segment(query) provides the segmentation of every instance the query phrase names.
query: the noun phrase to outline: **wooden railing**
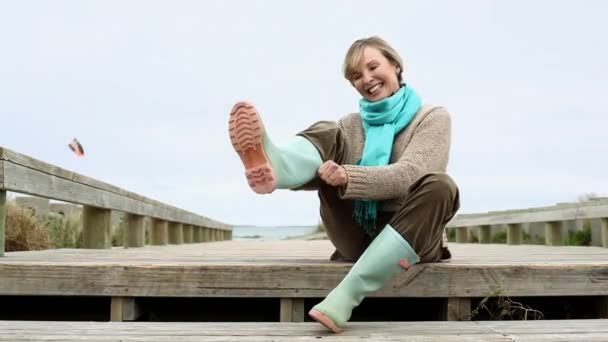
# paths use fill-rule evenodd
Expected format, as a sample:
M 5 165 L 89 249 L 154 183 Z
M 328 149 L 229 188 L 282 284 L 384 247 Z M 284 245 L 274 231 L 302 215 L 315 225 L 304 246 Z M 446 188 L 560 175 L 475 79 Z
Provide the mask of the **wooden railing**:
M 448 223 L 447 228 L 456 230 L 456 242 L 469 242 L 471 229 L 477 229 L 479 243 L 491 243 L 492 229 L 506 226 L 507 244 L 522 244 L 522 225 L 529 224 L 544 223 L 545 245 L 563 245 L 565 240 L 564 231 L 564 225 L 568 222 L 583 220 L 599 220 L 601 224 L 601 246 L 608 247 L 608 199 L 600 198 L 578 203 L 563 203 L 552 206 L 533 208 L 490 212 L 475 214 L 464 214 L 458 215 Z
M 7 149 L 0 146 L 0 256 L 4 255 L 6 211 L 6 192 L 8 191 L 83 205 L 83 248 L 111 248 L 111 210 L 125 212 L 125 247 L 139 247 L 144 245 L 144 217 L 152 218 L 150 243 L 154 245 L 175 244 L 194 242 L 225 240 L 232 238 L 232 227 L 228 225 L 157 201 L 114 186 L 61 168 Z

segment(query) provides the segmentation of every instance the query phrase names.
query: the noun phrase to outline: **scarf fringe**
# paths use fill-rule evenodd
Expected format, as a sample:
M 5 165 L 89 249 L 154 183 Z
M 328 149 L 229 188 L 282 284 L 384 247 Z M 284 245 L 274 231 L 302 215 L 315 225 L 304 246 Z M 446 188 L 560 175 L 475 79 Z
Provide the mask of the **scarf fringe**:
M 378 234 L 376 227 L 378 201 L 356 201 L 353 216 L 356 222 L 363 227 L 366 234 L 373 238 Z

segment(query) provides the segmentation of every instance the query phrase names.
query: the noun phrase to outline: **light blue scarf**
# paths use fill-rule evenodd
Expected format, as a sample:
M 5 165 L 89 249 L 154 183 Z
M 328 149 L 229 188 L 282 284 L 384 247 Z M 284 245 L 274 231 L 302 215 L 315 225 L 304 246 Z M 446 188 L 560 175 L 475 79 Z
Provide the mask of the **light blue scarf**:
M 395 135 L 409 124 L 422 105 L 422 101 L 412 88 L 403 84 L 397 92 L 390 96 L 379 101 L 371 102 L 363 98 L 360 102 L 360 113 L 365 134 L 365 140 L 362 158 L 357 164 L 361 166 L 376 166 L 389 165 Z M 375 229 L 378 207 L 378 200 L 356 200 L 353 216 L 357 223 L 361 224 L 369 235 L 373 237 L 377 234 Z

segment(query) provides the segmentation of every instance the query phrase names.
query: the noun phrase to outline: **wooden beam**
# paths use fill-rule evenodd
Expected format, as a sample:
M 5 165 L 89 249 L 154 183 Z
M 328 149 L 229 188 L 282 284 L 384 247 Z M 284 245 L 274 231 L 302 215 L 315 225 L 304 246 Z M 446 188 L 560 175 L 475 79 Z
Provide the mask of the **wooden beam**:
M 89 250 L 77 250 L 63 249 L 10 254 L 9 258 L 0 258 L 0 292 L 4 295 L 33 295 L 167 297 L 253 297 L 276 298 L 322 298 L 345 277 L 353 264 L 327 262 L 327 257 L 335 250 L 329 241 L 237 241 L 212 244 L 169 246 L 160 249 L 149 247 L 135 249 Z M 379 291 L 372 293 L 369 297 L 422 297 L 426 298 L 473 297 L 485 297 L 502 285 L 504 296 L 608 296 L 608 283 L 605 276 L 608 265 L 608 249 L 584 247 L 554 247 L 535 245 L 514 246 L 493 244 L 451 244 L 450 249 L 456 257 L 449 263 L 428 263 L 416 265 L 408 271 L 400 272 Z
M 183 227 L 182 223 L 173 222 L 169 222 L 168 228 L 169 238 L 169 244 L 183 244 Z
M 134 321 L 138 319 L 141 315 L 141 309 L 137 304 L 135 298 L 131 297 L 111 297 L 111 321 Z
M 469 241 L 469 228 L 467 227 L 459 227 L 454 229 L 456 229 L 456 242 L 461 243 L 465 243 Z
M 491 237 L 491 226 L 489 225 L 482 225 L 480 226 L 479 227 L 479 242 L 485 244 L 491 243 L 492 242 Z
M 168 244 L 168 222 L 164 220 L 158 219 L 152 219 L 151 224 L 151 228 L 150 245 L 164 245 Z
M 194 243 L 198 243 L 202 242 L 202 228 L 199 226 L 193 226 L 193 241 Z
M 555 222 L 547 222 L 545 228 L 545 233 L 546 245 L 551 246 L 560 246 L 564 245 L 563 236 L 562 238 L 562 233 L 563 221 L 557 221 Z
M 124 218 L 125 226 L 125 248 L 134 247 L 141 247 L 145 245 L 144 217 L 139 215 L 130 214 L 126 213 Z
M 281 298 L 280 301 L 280 322 L 290 322 L 292 321 L 293 309 L 293 302 L 291 298 Z
M 293 298 L 292 301 L 292 321 L 295 322 L 304 322 L 306 313 L 305 312 L 304 303 L 304 299 L 302 298 Z
M 522 225 L 518 223 L 516 224 L 508 224 L 507 227 L 507 244 L 512 245 L 517 245 L 521 244 L 522 236 Z
M 111 210 L 97 208 L 88 206 L 84 206 L 82 215 L 83 225 L 83 248 L 94 249 L 107 249 L 111 248 L 111 239 L 110 235 L 111 227 Z
M 563 205 L 558 205 L 547 207 L 521 209 L 472 214 L 462 214 L 458 215 L 447 224 L 447 228 L 452 228 L 466 226 L 474 226 L 496 224 L 502 224 L 534 222 L 549 222 L 564 221 L 576 219 L 608 217 L 608 201 L 604 200 L 598 200 L 585 203 L 574 203 Z
M 0 190 L 5 190 L 4 187 L 4 161 L 0 159 Z M 0 148 L 0 154 L 1 152 L 1 146 Z
M 280 322 L 304 322 L 305 317 L 304 306 L 304 298 L 281 298 L 280 305 Z
M 447 321 L 471 321 L 471 298 L 465 297 L 451 297 L 447 299 Z
M 6 199 L 7 198 L 6 191 L 0 189 L 0 257 L 4 255 L 5 249 L 5 242 L 6 236 L 5 238 L 6 216 L 6 212 L 7 208 Z
M 601 226 L 602 246 L 604 247 L 608 247 L 608 218 L 601 218 Z

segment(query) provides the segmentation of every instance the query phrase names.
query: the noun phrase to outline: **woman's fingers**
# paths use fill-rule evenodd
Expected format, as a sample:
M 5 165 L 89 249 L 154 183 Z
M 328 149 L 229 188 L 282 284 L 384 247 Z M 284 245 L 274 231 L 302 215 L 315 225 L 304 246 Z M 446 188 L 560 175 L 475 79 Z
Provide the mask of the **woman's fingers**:
M 332 161 L 327 161 L 320 166 L 318 170 L 318 174 L 321 179 L 328 184 L 333 186 L 344 185 L 346 184 L 346 174 L 345 169 L 341 166 Z

